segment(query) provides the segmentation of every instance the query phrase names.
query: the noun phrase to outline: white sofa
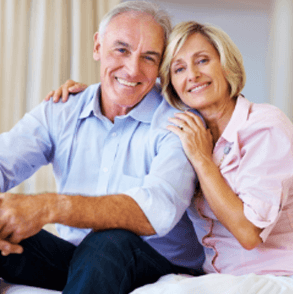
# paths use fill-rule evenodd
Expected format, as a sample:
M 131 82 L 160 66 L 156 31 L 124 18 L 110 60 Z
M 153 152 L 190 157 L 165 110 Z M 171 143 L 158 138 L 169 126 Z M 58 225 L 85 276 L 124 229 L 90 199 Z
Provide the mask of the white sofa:
M 55 294 L 61 294 L 62 292 L 57 291 L 49 290 L 38 288 L 25 286 L 19 285 L 14 285 L 5 283 L 3 280 L 0 280 L 0 293 L 3 294 Z

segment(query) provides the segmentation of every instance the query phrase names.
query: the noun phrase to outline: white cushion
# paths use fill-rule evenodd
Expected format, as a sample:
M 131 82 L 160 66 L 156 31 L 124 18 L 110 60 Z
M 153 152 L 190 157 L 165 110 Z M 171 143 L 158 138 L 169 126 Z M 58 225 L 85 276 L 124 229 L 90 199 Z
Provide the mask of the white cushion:
M 15 285 L 6 283 L 2 280 L 0 280 L 0 293 L 3 294 L 55 294 L 61 294 L 62 292 L 51 290 L 44 289 L 33 287 L 26 286 L 20 285 Z

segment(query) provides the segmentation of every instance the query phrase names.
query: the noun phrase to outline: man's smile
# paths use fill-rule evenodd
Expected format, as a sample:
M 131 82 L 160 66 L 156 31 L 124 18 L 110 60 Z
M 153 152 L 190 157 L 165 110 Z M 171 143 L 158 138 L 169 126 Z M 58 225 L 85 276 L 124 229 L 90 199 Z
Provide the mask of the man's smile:
M 116 80 L 121 84 L 127 86 L 134 87 L 138 85 L 139 84 L 141 83 L 137 82 L 131 82 L 124 80 L 120 78 L 117 78 L 116 76 Z

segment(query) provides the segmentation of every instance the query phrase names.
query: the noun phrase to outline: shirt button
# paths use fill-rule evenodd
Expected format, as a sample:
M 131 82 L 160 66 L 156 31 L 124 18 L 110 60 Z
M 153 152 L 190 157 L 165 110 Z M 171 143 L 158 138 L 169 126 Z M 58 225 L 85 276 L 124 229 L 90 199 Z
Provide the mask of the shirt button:
M 117 133 L 115 131 L 113 134 L 112 132 L 112 137 L 116 137 L 117 135 Z
M 104 167 L 103 170 L 104 173 L 107 173 L 108 172 L 108 168 L 106 167 Z

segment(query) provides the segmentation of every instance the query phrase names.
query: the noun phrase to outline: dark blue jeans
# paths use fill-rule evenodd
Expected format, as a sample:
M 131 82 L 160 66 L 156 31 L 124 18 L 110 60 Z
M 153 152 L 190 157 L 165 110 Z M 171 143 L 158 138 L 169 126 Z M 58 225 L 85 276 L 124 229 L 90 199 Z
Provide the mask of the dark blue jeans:
M 0 276 L 10 283 L 22 284 L 63 291 L 63 293 L 88 293 L 111 294 L 123 293 L 127 294 L 136 288 L 145 284 L 154 282 L 160 277 L 169 273 L 185 273 L 198 275 L 203 273 L 182 267 L 175 266 L 158 253 L 138 236 L 128 231 L 120 230 L 111 230 L 89 234 L 81 244 L 77 247 L 43 230 L 39 234 L 21 242 L 24 249 L 24 253 L 20 255 L 14 254 L 4 257 L 0 256 Z

